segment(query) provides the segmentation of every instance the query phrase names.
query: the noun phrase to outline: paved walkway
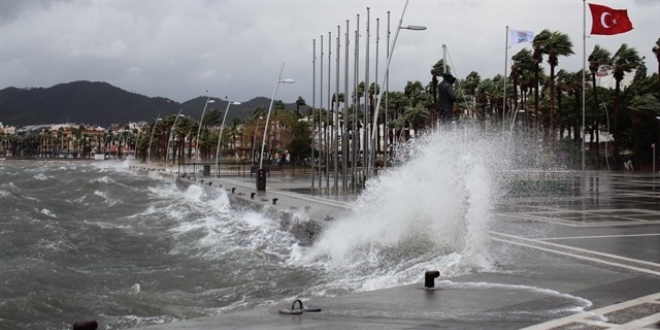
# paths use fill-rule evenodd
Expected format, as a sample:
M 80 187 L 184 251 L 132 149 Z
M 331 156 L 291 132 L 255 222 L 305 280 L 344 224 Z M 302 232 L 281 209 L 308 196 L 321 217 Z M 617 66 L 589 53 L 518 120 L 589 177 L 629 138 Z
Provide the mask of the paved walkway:
M 510 263 L 499 265 L 510 272 L 479 273 L 449 278 L 438 278 L 435 290 L 427 290 L 420 284 L 337 297 L 312 299 L 304 304 L 322 307 L 319 313 L 305 312 L 299 315 L 282 315 L 277 311 L 291 307 L 292 302 L 283 302 L 267 310 L 249 310 L 170 324 L 152 326 L 147 329 L 459 329 L 660 329 L 660 195 L 660 176 L 590 172 L 585 178 L 579 173 L 563 172 L 557 176 L 570 186 L 569 192 L 561 195 L 518 196 L 512 195 L 501 200 L 496 206 L 497 225 L 489 232 L 494 246 L 507 248 L 514 257 Z M 304 193 L 310 186 L 309 178 L 269 177 L 266 192 L 257 193 L 255 178 L 183 178 L 178 179 L 228 189 L 234 199 L 271 210 L 301 214 L 322 222 L 350 211 L 355 197 Z

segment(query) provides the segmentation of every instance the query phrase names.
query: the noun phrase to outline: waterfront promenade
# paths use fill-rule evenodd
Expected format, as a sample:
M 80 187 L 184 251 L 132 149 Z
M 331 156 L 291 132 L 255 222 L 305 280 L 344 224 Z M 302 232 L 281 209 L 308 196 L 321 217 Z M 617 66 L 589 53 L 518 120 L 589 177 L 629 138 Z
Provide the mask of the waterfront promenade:
M 168 324 L 150 326 L 144 329 L 408 329 L 660 329 L 660 178 L 649 174 L 589 172 L 584 176 L 579 172 L 564 172 L 552 177 L 566 181 L 570 189 L 560 195 L 536 196 L 511 194 L 498 201 L 494 210 L 496 221 L 488 232 L 493 248 L 508 254 L 497 259 L 499 270 L 452 277 L 439 276 L 433 290 L 424 289 L 422 273 L 418 284 L 334 297 L 313 298 L 303 304 L 321 307 L 321 313 L 305 312 L 299 315 L 282 315 L 277 311 L 291 308 L 293 301 L 284 301 L 264 310 L 248 310 Z M 256 192 L 255 177 L 212 177 L 177 176 L 177 180 L 227 190 L 232 202 L 312 220 L 322 227 L 351 211 L 356 195 L 340 196 L 311 193 L 309 177 L 268 177 L 266 192 Z M 162 168 L 137 165 L 135 171 L 167 172 Z

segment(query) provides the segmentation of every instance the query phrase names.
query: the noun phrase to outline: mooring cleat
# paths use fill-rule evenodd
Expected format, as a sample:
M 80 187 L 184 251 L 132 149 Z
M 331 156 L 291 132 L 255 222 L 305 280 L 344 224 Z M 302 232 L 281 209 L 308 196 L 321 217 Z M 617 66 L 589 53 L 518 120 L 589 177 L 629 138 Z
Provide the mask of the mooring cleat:
M 314 306 L 309 306 L 305 307 L 300 299 L 296 299 L 292 305 L 291 309 L 283 309 L 279 310 L 280 315 L 281 314 L 296 315 L 302 314 L 304 312 L 320 312 L 322 308 Z M 300 307 L 296 307 L 296 304 L 300 305 L 298 306 Z

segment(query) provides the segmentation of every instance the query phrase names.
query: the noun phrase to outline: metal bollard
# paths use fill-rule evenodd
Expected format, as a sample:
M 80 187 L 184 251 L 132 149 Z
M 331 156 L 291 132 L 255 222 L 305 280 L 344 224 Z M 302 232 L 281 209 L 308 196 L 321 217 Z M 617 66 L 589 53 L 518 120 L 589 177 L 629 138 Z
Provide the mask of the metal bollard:
M 433 288 L 434 286 L 434 279 L 440 276 L 440 272 L 438 271 L 426 271 L 425 274 L 425 287 L 428 288 Z
M 72 329 L 75 330 L 96 330 L 98 327 L 98 323 L 94 320 L 90 321 L 86 321 L 78 322 L 74 323 Z

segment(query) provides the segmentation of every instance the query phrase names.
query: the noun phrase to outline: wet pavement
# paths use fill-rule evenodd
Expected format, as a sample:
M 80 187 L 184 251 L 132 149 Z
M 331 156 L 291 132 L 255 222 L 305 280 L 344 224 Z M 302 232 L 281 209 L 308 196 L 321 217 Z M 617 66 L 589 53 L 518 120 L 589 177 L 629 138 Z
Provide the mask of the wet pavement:
M 526 185 L 498 200 L 494 210 L 496 221 L 489 231 L 493 249 L 507 252 L 498 258 L 498 271 L 451 277 L 439 276 L 433 290 L 424 289 L 423 283 L 337 297 L 313 298 L 303 304 L 322 307 L 321 313 L 305 312 L 299 315 L 281 315 L 278 310 L 291 308 L 292 301 L 284 301 L 268 309 L 243 311 L 169 324 L 151 326 L 144 329 L 496 329 L 660 329 L 660 175 L 594 172 L 556 172 L 552 173 L 505 173 Z M 356 195 L 310 194 L 310 177 L 268 177 L 266 192 L 256 192 L 256 178 L 245 177 L 198 178 L 183 176 L 177 180 L 227 189 L 233 202 L 269 210 L 293 214 L 302 219 L 309 218 L 320 224 L 350 214 Z M 560 189 L 543 190 L 544 182 Z

